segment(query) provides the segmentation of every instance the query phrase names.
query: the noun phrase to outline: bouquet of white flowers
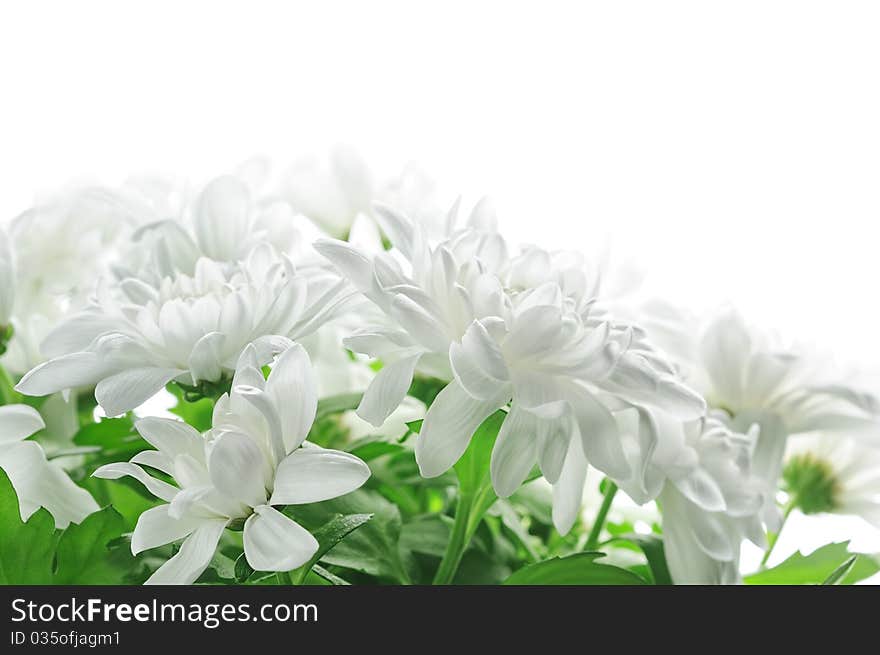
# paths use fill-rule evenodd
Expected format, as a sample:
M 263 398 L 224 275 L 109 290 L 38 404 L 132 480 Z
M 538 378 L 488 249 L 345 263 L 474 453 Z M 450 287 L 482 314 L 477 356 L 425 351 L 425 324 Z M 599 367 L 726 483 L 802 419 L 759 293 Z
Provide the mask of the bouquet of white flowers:
M 604 259 L 508 243 L 485 199 L 465 212 L 414 166 L 389 180 L 376 180 L 354 152 L 338 149 L 326 160 L 301 160 L 286 174 L 273 177 L 260 159 L 193 190 L 176 180 L 138 178 L 118 188 L 92 187 L 67 191 L 25 212 L 0 231 L 0 518 L 0 582 L 30 584 L 669 584 L 854 583 L 880 571 L 880 559 L 833 544 L 770 569 L 765 564 L 790 513 L 853 513 L 880 527 L 880 402 L 809 351 L 754 328 L 729 307 L 704 317 L 614 283 L 618 271 Z M 758 570 L 742 570 L 741 546 L 747 540 L 766 551 Z

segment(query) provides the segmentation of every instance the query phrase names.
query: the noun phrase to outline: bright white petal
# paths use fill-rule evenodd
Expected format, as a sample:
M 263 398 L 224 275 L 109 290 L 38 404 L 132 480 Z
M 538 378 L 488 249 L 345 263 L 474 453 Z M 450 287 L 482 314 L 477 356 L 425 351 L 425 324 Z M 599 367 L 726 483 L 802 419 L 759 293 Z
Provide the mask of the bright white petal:
M 147 367 L 127 370 L 102 380 L 97 385 L 95 392 L 96 399 L 108 416 L 118 416 L 137 407 L 145 402 L 166 386 L 164 385 L 185 371 L 178 369 L 173 369 Z
M 719 512 L 726 510 L 726 504 L 723 493 L 718 484 L 706 470 L 696 469 L 685 476 L 674 481 L 675 487 L 689 500 L 704 510 L 714 512 Z
M 375 427 L 381 426 L 392 412 L 398 407 L 403 400 L 412 382 L 415 368 L 421 356 L 417 354 L 386 365 L 376 375 L 365 392 L 357 410 L 358 416 Z
M 255 508 L 255 512 L 246 521 L 243 534 L 245 555 L 248 562 L 253 569 L 260 571 L 288 571 L 296 568 L 307 562 L 318 549 L 318 542 L 308 531 L 270 506 L 263 505 Z
M 164 481 L 151 476 L 138 465 L 126 462 L 118 462 L 101 466 L 93 473 L 94 477 L 109 479 L 118 479 L 125 476 L 133 477 L 143 484 L 153 495 L 170 503 L 179 492 L 178 488 Z
M 569 443 L 568 451 L 559 478 L 553 486 L 553 495 L 552 518 L 555 527 L 561 535 L 567 534 L 572 528 L 581 508 L 588 465 L 587 459 L 583 453 L 582 446 L 580 439 L 572 438 Z
M 259 447 L 252 438 L 244 434 L 235 432 L 224 432 L 214 441 L 208 460 L 208 467 L 212 483 L 218 491 L 251 507 L 265 503 L 267 498 L 266 489 L 268 478 L 267 460 Z
M 54 517 L 57 528 L 65 528 L 70 522 L 78 523 L 93 512 L 98 511 L 99 507 L 90 494 L 84 489 L 76 485 L 58 465 L 47 461 L 41 446 L 32 440 L 7 445 L 0 449 L 0 466 L 6 473 L 19 498 L 22 519 L 26 521 L 37 507 L 45 507 Z
M 226 338 L 224 334 L 217 332 L 210 332 L 199 339 L 193 348 L 188 363 L 194 385 L 203 380 L 214 381 L 219 380 L 222 375 L 222 363 L 223 357 L 222 348 Z
M 526 411 L 519 409 L 514 402 L 513 409 L 509 412 L 499 432 L 492 452 L 490 468 L 493 486 L 498 496 L 502 498 L 508 497 L 518 489 L 528 475 L 535 463 L 536 455 L 536 419 Z
M 26 405 L 17 404 L 13 405 L 0 406 L 0 445 L 21 441 L 45 427 L 42 417 L 35 409 Z
M 169 516 L 167 503 L 150 509 L 142 513 L 139 517 L 131 538 L 131 551 L 135 555 L 143 551 L 176 541 L 187 536 L 200 526 L 203 520 L 190 517 L 176 519 Z
M 110 372 L 95 353 L 89 352 L 79 352 L 53 359 L 38 366 L 23 376 L 15 388 L 20 393 L 31 396 L 42 396 L 68 389 L 95 385 L 102 377 Z
M 145 417 L 140 419 L 135 423 L 135 427 L 140 435 L 149 443 L 163 453 L 173 458 L 180 454 L 189 454 L 197 460 L 204 460 L 204 440 L 200 433 L 186 423 L 180 420 L 155 417 Z
M 328 500 L 348 493 L 360 487 L 370 476 L 370 469 L 364 462 L 354 455 L 339 451 L 312 447 L 298 449 L 284 459 L 277 468 L 275 475 L 274 491 L 269 504 L 303 504 Z
M 195 234 L 199 246 L 204 253 L 213 259 L 223 261 L 232 259 L 241 248 L 247 235 L 250 200 L 248 189 L 243 182 L 233 176 L 223 176 L 212 181 L 202 192 L 198 200 L 198 207 L 194 217 Z
M 212 519 L 205 521 L 185 539 L 179 551 L 159 568 L 153 574 L 145 583 L 151 585 L 190 585 L 204 572 L 213 557 L 227 521 L 223 520 Z
M 623 450 L 617 424 L 612 414 L 587 390 L 578 386 L 571 388 L 571 405 L 579 429 L 584 454 L 592 465 L 612 478 L 626 479 L 632 472 Z
M 278 358 L 266 382 L 266 391 L 272 398 L 278 410 L 285 445 L 288 452 L 298 447 L 304 440 L 313 424 L 317 407 L 317 385 L 314 372 L 309 356 L 302 346 L 295 344 L 281 354 Z
M 499 346 L 480 322 L 476 320 L 466 331 L 460 342 L 453 342 L 449 348 L 450 364 L 457 380 L 468 393 L 475 398 L 487 399 L 497 394 L 497 389 L 509 379 L 509 373 Z
M 429 478 L 439 476 L 453 466 L 465 451 L 473 434 L 482 422 L 507 402 L 510 398 L 498 398 L 485 401 L 475 399 L 468 395 L 457 382 L 453 381 L 440 392 L 427 412 L 419 435 L 416 440 L 415 455 L 422 475 Z

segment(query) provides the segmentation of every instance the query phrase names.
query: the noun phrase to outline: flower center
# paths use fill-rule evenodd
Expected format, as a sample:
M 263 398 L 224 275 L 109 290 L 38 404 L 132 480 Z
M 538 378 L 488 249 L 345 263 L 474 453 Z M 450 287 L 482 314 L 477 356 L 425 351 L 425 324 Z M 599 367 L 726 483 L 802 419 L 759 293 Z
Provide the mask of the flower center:
M 783 477 L 786 488 L 792 496 L 792 503 L 805 514 L 813 514 L 834 511 L 838 506 L 837 498 L 839 490 L 839 484 L 833 471 L 827 462 L 818 459 L 809 453 L 793 457 L 786 465 L 783 472 Z

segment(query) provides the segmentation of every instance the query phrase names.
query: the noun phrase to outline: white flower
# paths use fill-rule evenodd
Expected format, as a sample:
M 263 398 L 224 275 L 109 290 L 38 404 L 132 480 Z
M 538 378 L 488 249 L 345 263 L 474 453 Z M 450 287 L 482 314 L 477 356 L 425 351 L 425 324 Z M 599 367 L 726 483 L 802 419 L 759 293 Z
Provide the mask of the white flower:
M 97 504 L 87 491 L 73 483 L 61 467 L 47 460 L 44 451 L 38 443 L 26 438 L 46 427 L 38 411 L 29 406 L 16 404 L 0 406 L 0 466 L 9 478 L 19 500 L 19 511 L 24 522 L 40 507 L 44 507 L 53 515 L 57 529 L 65 528 L 71 522 L 78 523 L 91 513 L 99 509 Z
M 374 205 L 379 203 L 392 206 L 427 225 L 442 231 L 448 204 L 440 201 L 436 185 L 423 171 L 414 165 L 408 165 L 398 174 L 384 181 L 376 178 L 360 155 L 349 147 L 337 146 L 325 157 L 309 156 L 294 163 L 279 191 L 295 210 L 306 216 L 331 236 L 339 238 L 347 237 L 359 223 L 372 222 L 376 219 Z
M 746 325 L 741 316 L 732 310 L 727 310 L 714 317 L 703 329 L 695 328 L 699 324 L 688 317 L 666 314 L 660 322 L 662 329 L 651 330 L 650 338 L 662 340 L 676 358 L 686 382 L 702 393 L 711 407 L 726 413 L 732 428 L 743 432 L 756 423 L 761 427 L 753 459 L 753 470 L 773 489 L 778 483 L 788 437 L 819 430 L 829 433 L 872 439 L 880 435 L 880 406 L 876 398 L 835 380 L 827 381 L 828 375 L 821 362 Z M 767 519 L 772 528 L 779 522 L 772 495 L 768 495 Z
M 671 576 L 675 584 L 734 584 L 740 581 L 739 569 L 740 549 L 743 539 L 748 538 L 759 546 L 764 546 L 764 531 L 760 516 L 766 489 L 762 481 L 750 472 L 750 458 L 755 436 L 732 433 L 720 421 L 710 418 L 681 426 L 688 449 L 682 450 L 658 499 L 661 509 L 665 553 Z
M 171 216 L 164 216 L 144 225 L 138 230 L 114 269 L 120 279 L 135 277 L 152 281 L 157 277 L 167 276 L 177 273 L 193 274 L 196 262 L 201 258 L 206 257 L 218 262 L 233 263 L 246 259 L 249 253 L 259 244 L 270 243 L 278 252 L 289 254 L 298 240 L 293 211 L 287 203 L 255 196 L 243 180 L 233 175 L 224 175 L 211 180 L 197 195 L 188 199 Z
M 880 444 L 868 445 L 862 440 L 851 439 L 843 436 L 814 433 L 790 442 L 783 471 L 784 486 L 790 497 L 790 503 L 806 514 L 830 513 L 859 516 L 876 527 L 880 527 Z
M 16 387 L 23 394 L 39 396 L 70 388 L 97 385 L 94 395 L 109 416 L 118 415 L 140 405 L 172 380 L 194 385 L 219 382 L 232 371 L 243 348 L 253 341 L 259 361 L 264 364 L 289 344 L 289 340 L 308 334 L 329 318 L 348 297 L 344 282 L 324 275 L 307 278 L 295 271 L 289 259 L 278 256 L 269 244 L 260 244 L 251 251 L 246 261 L 225 265 L 202 257 L 196 262 L 194 276 L 176 272 L 153 283 L 129 277 L 100 290 L 92 306 L 64 320 L 43 342 L 43 352 L 52 359 L 27 373 Z
M 513 403 L 499 434 L 492 457 L 492 479 L 497 493 L 504 498 L 514 492 L 537 461 L 547 480 L 558 485 L 555 519 L 559 530 L 567 531 L 577 515 L 588 461 L 608 475 L 624 478 L 631 474 L 611 410 L 632 403 L 664 406 L 686 419 L 701 416 L 704 401 L 673 378 L 672 370 L 645 341 L 638 329 L 593 317 L 584 275 L 536 276 L 515 273 L 529 267 L 522 262 L 511 268 L 506 243 L 483 222 L 482 209 L 449 238 L 433 246 L 419 225 L 388 209 L 378 209 L 383 229 L 398 250 L 370 257 L 348 244 L 321 240 L 315 246 L 385 315 L 385 322 L 363 328 L 344 341 L 349 349 L 382 359 L 384 365 L 364 395 L 357 414 L 374 425 L 380 425 L 405 396 L 417 369 L 449 382 L 429 409 L 416 444 L 416 456 L 422 475 L 430 478 L 444 473 L 461 457 L 478 425 L 497 409 Z M 652 444 L 645 444 L 644 457 L 649 457 Z
M 341 496 L 360 487 L 371 474 L 366 464 L 353 455 L 303 443 L 315 417 L 317 402 L 314 377 L 307 353 L 296 344 L 280 354 L 268 378 L 264 380 L 256 347 L 248 346 L 242 354 L 235 372 L 232 393 L 222 396 L 215 405 L 212 429 L 203 436 L 188 425 L 171 419 L 143 418 L 135 424 L 140 434 L 157 449 L 138 453 L 130 462 L 105 465 L 95 472 L 95 476 L 113 479 L 128 475 L 140 480 L 151 493 L 168 502 L 141 514 L 132 537 L 132 553 L 184 539 L 181 549 L 149 578 L 148 584 L 191 584 L 207 568 L 225 527 L 243 521 L 244 552 L 249 564 L 257 571 L 288 571 L 303 565 L 316 551 L 319 545 L 310 533 L 278 510 L 274 506 L 317 502 Z M 172 477 L 177 486 L 148 475 L 141 465 L 148 465 Z
M 403 263 L 397 253 L 383 252 L 371 258 L 344 241 L 321 240 L 314 245 L 384 316 L 384 321 L 360 329 L 343 342 L 351 350 L 382 359 L 384 366 L 370 385 L 358 409 L 358 415 L 375 426 L 380 426 L 404 398 L 417 368 L 427 374 L 446 380 L 452 379 L 448 353 L 450 345 L 460 338 L 475 318 L 504 315 L 506 298 L 498 278 L 486 272 L 487 255 L 494 257 L 498 241 L 492 240 L 490 249 L 481 235 L 466 230 L 460 238 L 429 247 L 422 232 L 401 216 L 385 210 L 379 210 L 387 220 L 383 226 L 394 241 Z M 456 254 L 458 250 L 466 253 L 466 258 Z
M 81 309 L 95 290 L 96 281 L 110 269 L 118 255 L 118 247 L 141 222 L 150 220 L 151 210 L 141 202 L 138 195 L 128 190 L 115 190 L 99 187 L 85 187 L 64 192 L 26 211 L 12 221 L 9 230 L 10 247 L 15 254 L 15 305 L 10 313 L 16 334 L 2 363 L 10 371 L 21 374 L 45 360 L 39 347 L 42 340 L 59 319 L 71 312 Z

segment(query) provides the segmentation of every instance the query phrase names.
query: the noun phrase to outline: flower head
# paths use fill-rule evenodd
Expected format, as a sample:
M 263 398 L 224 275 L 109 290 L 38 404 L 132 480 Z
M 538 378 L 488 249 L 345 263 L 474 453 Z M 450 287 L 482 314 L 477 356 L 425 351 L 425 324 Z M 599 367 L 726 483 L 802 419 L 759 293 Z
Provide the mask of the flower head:
M 465 228 L 453 229 L 449 237 L 433 245 L 421 227 L 396 212 L 380 208 L 384 228 L 397 250 L 372 257 L 342 242 L 324 241 L 315 245 L 384 316 L 384 321 L 357 331 L 344 341 L 350 349 L 382 359 L 384 364 L 362 399 L 358 415 L 378 426 L 403 399 L 417 369 L 449 381 L 428 410 L 415 449 L 421 473 L 430 478 L 444 473 L 460 458 L 479 424 L 498 409 L 511 406 L 498 436 L 492 458 L 492 479 L 497 494 L 508 497 L 522 482 L 536 462 L 549 482 L 565 481 L 559 493 L 574 505 L 559 513 L 558 527 L 567 532 L 579 507 L 587 461 L 614 478 L 631 474 L 612 412 L 621 402 L 662 406 L 686 419 L 702 415 L 704 401 L 676 380 L 672 369 L 645 340 L 642 330 L 593 314 L 594 300 L 583 274 L 547 271 L 529 275 L 532 266 L 519 257 L 511 258 L 506 244 L 477 210 Z
M 830 513 L 859 516 L 876 527 L 880 527 L 880 450 L 877 445 L 869 446 L 863 441 L 835 435 L 814 433 L 792 441 L 789 446 L 783 470 L 784 487 L 790 496 L 790 503 L 806 514 Z
M 180 551 L 157 570 L 147 583 L 155 584 L 190 584 L 206 569 L 224 529 L 243 523 L 244 554 L 254 570 L 287 571 L 303 565 L 319 547 L 312 535 L 275 507 L 328 500 L 357 489 L 371 475 L 368 467 L 356 456 L 303 443 L 315 417 L 317 402 L 311 364 L 303 347 L 294 344 L 278 357 L 267 380 L 263 378 L 257 348 L 249 344 L 238 361 L 231 394 L 221 396 L 214 409 L 212 429 L 202 435 L 186 424 L 172 419 L 146 418 L 138 420 L 137 430 L 156 450 L 141 451 L 130 462 L 104 465 L 94 475 L 114 479 L 127 475 L 137 478 L 153 494 L 168 502 L 142 513 L 132 536 L 133 554 L 184 538 Z M 174 478 L 174 485 L 148 474 L 142 465 L 150 466 Z
M 278 255 L 269 244 L 261 244 L 252 250 L 245 261 L 225 264 L 206 258 L 197 259 L 193 276 L 178 271 L 151 282 L 133 277 L 102 287 L 90 307 L 64 320 L 43 342 L 43 352 L 52 359 L 27 373 L 16 388 L 25 394 L 38 396 L 73 387 L 96 385 L 96 399 L 110 416 L 126 412 L 144 402 L 173 379 L 190 385 L 221 380 L 232 371 L 246 344 L 253 343 L 258 359 L 264 364 L 289 344 L 289 339 L 305 336 L 322 324 L 348 298 L 343 282 L 323 274 L 309 279 L 295 271 L 290 259 Z
M 674 468 L 659 497 L 662 514 L 665 553 L 672 578 L 676 584 L 733 584 L 739 582 L 739 559 L 741 543 L 745 537 L 761 547 L 764 543 L 764 530 L 760 516 L 766 490 L 762 481 L 751 473 L 750 462 L 755 434 L 745 435 L 731 432 L 721 421 L 711 418 L 682 425 L 687 456 L 676 462 Z

